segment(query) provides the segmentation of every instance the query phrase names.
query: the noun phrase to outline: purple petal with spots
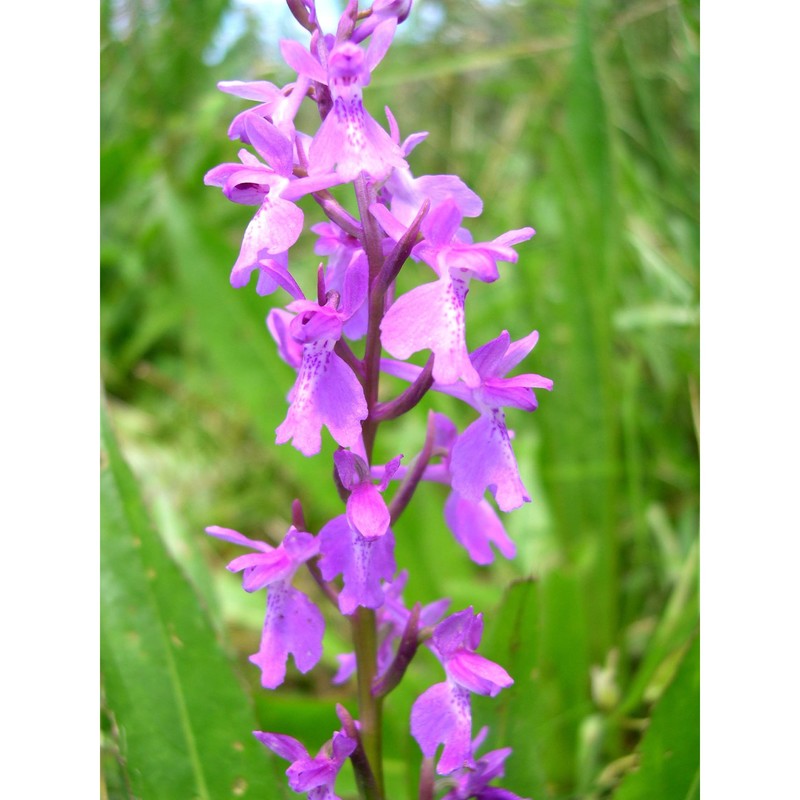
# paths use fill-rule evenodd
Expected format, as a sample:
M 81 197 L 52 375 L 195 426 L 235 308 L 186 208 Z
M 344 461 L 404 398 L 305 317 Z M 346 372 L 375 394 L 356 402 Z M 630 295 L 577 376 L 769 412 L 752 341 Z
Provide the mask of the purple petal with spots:
M 433 757 L 439 744 L 444 744 L 444 749 L 437 765 L 437 773 L 448 774 L 459 768 L 474 765 L 471 750 L 471 705 L 469 691 L 448 681 L 432 686 L 415 701 L 411 714 L 411 732 L 426 757 Z
M 469 288 L 469 279 L 451 278 L 446 274 L 438 280 L 415 288 L 403 295 L 390 307 L 381 324 L 381 340 L 384 347 L 395 358 L 404 360 L 420 350 L 430 349 L 435 355 L 433 377 L 436 382 L 445 385 L 454 383 L 461 378 L 470 386 L 480 385 L 480 377 L 470 361 L 465 341 L 464 304 Z
M 340 97 L 336 98 L 333 107 L 315 136 L 309 152 L 309 175 L 335 170 L 344 181 L 352 181 L 363 171 L 375 180 L 383 180 L 394 167 L 403 168 L 407 166 L 398 147 L 390 137 L 364 109 L 360 96 L 347 99 Z
M 260 667 L 262 673 L 261 682 L 265 688 L 275 689 L 285 679 L 286 664 L 289 654 L 293 655 L 298 670 L 304 673 L 313 668 L 321 658 L 324 620 L 319 610 L 306 595 L 282 581 L 277 581 L 268 588 L 267 611 L 259 651 L 250 657 L 250 661 Z
M 456 492 L 451 492 L 446 502 L 444 510 L 446 523 L 456 539 L 468 552 L 471 559 L 478 564 L 485 565 L 493 562 L 495 556 L 490 544 L 494 544 L 503 556 L 510 559 L 516 555 L 516 546 L 508 536 L 500 519 L 488 501 L 483 498 L 476 503 L 463 498 Z
M 383 536 L 371 541 L 366 539 L 351 527 L 344 514 L 328 522 L 320 532 L 320 554 L 319 568 L 325 580 L 331 580 L 339 574 L 343 574 L 344 586 L 339 595 L 339 604 L 341 612 L 346 615 L 352 614 L 358 606 L 378 609 L 384 602 L 384 594 L 381 587 L 381 580 L 391 581 L 396 569 L 394 554 L 394 537 L 390 528 Z
M 320 339 L 305 344 L 298 377 L 290 394 L 291 404 L 285 420 L 276 430 L 276 443 L 283 444 L 291 439 L 293 445 L 306 456 L 317 454 L 321 448 L 321 430 L 323 425 L 327 427 L 336 442 L 345 447 L 355 445 L 361 433 L 361 421 L 366 419 L 368 412 L 363 390 L 356 376 L 343 360 L 332 351 L 336 340 Z
M 452 449 L 450 464 L 452 476 L 452 488 L 469 501 L 477 503 L 483 498 L 484 492 L 488 487 L 502 511 L 512 511 L 531 499 L 521 480 L 505 422 L 505 417 L 502 409 L 492 409 L 490 413 L 482 415 L 461 434 Z

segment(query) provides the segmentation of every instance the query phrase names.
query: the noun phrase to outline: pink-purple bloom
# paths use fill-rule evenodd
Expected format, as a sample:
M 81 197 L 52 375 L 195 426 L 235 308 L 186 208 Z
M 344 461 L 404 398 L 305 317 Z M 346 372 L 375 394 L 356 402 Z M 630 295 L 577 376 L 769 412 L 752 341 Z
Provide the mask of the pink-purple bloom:
M 231 273 L 231 282 L 236 288 L 246 285 L 253 270 L 258 269 L 267 275 L 267 280 L 259 280 L 257 292 L 267 294 L 281 286 L 296 298 L 303 294 L 288 271 L 285 254 L 297 240 L 303 227 L 304 216 L 294 201 L 307 194 L 327 188 L 342 181 L 337 175 L 331 172 L 320 173 L 313 177 L 297 178 L 293 176 L 293 141 L 271 123 L 254 112 L 247 112 L 242 121 L 248 139 L 266 164 L 244 149 L 239 152 L 240 163 L 225 163 L 214 168 L 205 175 L 205 184 L 221 187 L 226 197 L 234 202 L 260 206 L 245 231 L 239 255 Z
M 397 24 L 397 19 L 390 17 L 375 27 L 367 51 L 351 41 L 338 41 L 326 55 L 326 67 L 316 58 L 298 43 L 291 40 L 281 41 L 281 51 L 285 60 L 298 74 L 329 87 L 333 105 L 314 138 L 309 153 L 309 175 L 325 174 L 335 169 L 342 180 L 351 181 L 364 172 L 374 180 L 383 180 L 393 168 L 407 166 L 399 147 L 363 107 L 362 89 L 369 84 L 372 72 L 382 59 L 391 44 Z M 320 39 L 318 47 L 325 47 Z
M 493 697 L 503 689 L 513 684 L 513 680 L 501 666 L 475 653 L 480 643 L 483 627 L 482 614 L 475 615 L 470 607 L 448 617 L 436 626 L 429 646 L 439 659 L 446 672 L 446 681 L 432 686 L 415 701 L 411 715 L 411 731 L 426 758 L 434 756 L 439 745 L 443 744 L 444 748 L 437 765 L 438 774 L 448 774 L 457 769 L 475 766 L 471 745 L 471 732 L 472 722 L 470 692 Z
M 345 761 L 356 748 L 357 742 L 341 731 L 334 733 L 332 739 L 325 743 L 316 756 L 312 758 L 302 743 L 290 736 L 274 733 L 256 731 L 252 734 L 265 746 L 277 755 L 286 760 L 292 762 L 286 772 L 289 785 L 295 792 L 306 792 L 308 800 L 341 800 L 334 792 L 335 783 L 339 772 Z
M 395 358 L 404 360 L 420 350 L 431 350 L 435 356 L 433 375 L 438 384 L 448 385 L 463 379 L 469 387 L 477 387 L 481 381 L 468 355 L 465 336 L 465 302 L 471 278 L 490 283 L 499 277 L 497 261 L 516 262 L 517 254 L 510 246 L 528 239 L 535 234 L 532 227 L 511 231 L 490 242 L 473 244 L 467 231 L 460 227 L 463 214 L 455 200 L 450 197 L 428 214 L 421 227 L 424 238 L 413 250 L 414 255 L 429 264 L 439 276 L 438 280 L 417 287 L 398 298 L 385 315 L 381 324 L 381 340 L 384 347 Z M 376 205 L 373 210 L 387 233 L 394 239 L 398 239 L 406 229 L 384 208 Z
M 369 467 L 362 457 L 355 453 L 340 449 L 334 453 L 334 461 L 341 484 L 349 493 L 346 503 L 346 518 L 352 529 L 368 540 L 374 540 L 385 534 L 390 524 L 390 516 L 388 508 L 381 495 L 387 487 L 394 473 L 399 466 L 402 456 L 398 456 L 386 465 L 383 478 L 377 487 L 371 481 Z
M 522 339 L 512 342 L 507 331 L 468 355 L 478 383 L 434 384 L 435 390 L 457 397 L 475 408 L 481 414 L 457 439 L 452 446 L 449 464 L 453 490 L 463 499 L 476 504 L 480 503 L 487 487 L 495 498 L 501 511 L 510 511 L 531 500 L 522 482 L 506 425 L 504 407 L 513 407 L 528 411 L 536 410 L 538 404 L 533 388 L 552 389 L 552 380 L 533 373 L 506 378 L 506 374 L 528 355 L 538 341 L 538 332 L 534 331 Z M 422 370 L 417 366 L 385 360 L 381 362 L 383 370 L 406 380 L 414 380 Z
M 321 427 L 326 426 L 338 444 L 347 447 L 357 444 L 361 433 L 361 422 L 367 417 L 368 411 L 362 386 L 352 370 L 334 350 L 336 343 L 342 336 L 343 323 L 348 317 L 348 309 L 338 310 L 331 305 L 322 306 L 310 300 L 297 300 L 287 307 L 297 313 L 288 326 L 288 335 L 303 346 L 297 379 L 289 395 L 290 406 L 286 418 L 276 430 L 276 443 L 281 444 L 291 440 L 294 446 L 305 455 L 314 455 L 321 450 Z
M 293 655 L 297 668 L 304 673 L 313 668 L 321 658 L 324 621 L 321 613 L 312 601 L 301 591 L 291 586 L 291 581 L 298 567 L 318 554 L 319 542 L 310 533 L 298 531 L 294 526 L 290 527 L 281 544 L 276 548 L 262 541 L 253 540 L 232 529 L 210 526 L 205 532 L 219 539 L 250 548 L 256 552 L 237 557 L 227 565 L 228 571 L 243 572 L 243 588 L 250 593 L 268 586 L 266 615 L 259 650 L 249 660 L 261 668 L 263 687 L 273 689 L 284 681 L 288 656 Z

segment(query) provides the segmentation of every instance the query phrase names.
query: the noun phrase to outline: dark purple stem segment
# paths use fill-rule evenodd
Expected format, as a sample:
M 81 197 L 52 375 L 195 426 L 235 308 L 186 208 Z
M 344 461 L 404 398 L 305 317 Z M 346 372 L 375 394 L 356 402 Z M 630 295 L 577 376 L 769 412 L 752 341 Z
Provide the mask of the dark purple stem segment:
M 397 492 L 389 505 L 391 524 L 394 524 L 411 500 L 416 489 L 432 456 L 434 444 L 434 418 L 431 413 L 429 416 L 425 442 L 411 469 L 402 482 Z
M 337 704 L 337 712 L 347 736 L 357 742 L 356 748 L 350 756 L 359 790 L 360 795 L 368 800 L 379 800 L 382 796 L 364 749 L 359 731 L 351 715 L 341 704 Z
M 435 357 L 431 355 L 422 371 L 411 385 L 392 401 L 377 404 L 373 415 L 375 419 L 381 422 L 396 418 L 406 413 L 416 406 L 431 387 L 433 382 L 432 371 Z
M 417 602 L 411 612 L 405 628 L 395 657 L 385 674 L 373 683 L 372 694 L 378 697 L 384 697 L 399 684 L 416 653 L 419 645 L 418 630 L 421 607 Z

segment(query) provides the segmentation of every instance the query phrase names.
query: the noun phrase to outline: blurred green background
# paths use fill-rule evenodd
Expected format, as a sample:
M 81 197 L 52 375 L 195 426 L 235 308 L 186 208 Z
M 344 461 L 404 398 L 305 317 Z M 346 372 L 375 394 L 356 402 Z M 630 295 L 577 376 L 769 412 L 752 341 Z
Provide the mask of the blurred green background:
M 529 224 L 538 230 L 495 285 L 474 284 L 467 307 L 470 348 L 508 329 L 514 339 L 538 328 L 541 342 L 523 366 L 556 381 L 534 415 L 509 411 L 520 469 L 534 501 L 505 519 L 520 552 L 516 561 L 473 566 L 443 525 L 441 487 L 423 487 L 396 528 L 399 564 L 411 570 L 406 602 L 449 596 L 454 611 L 470 604 L 487 616 L 482 653 L 504 664 L 517 682 L 495 699 L 475 698 L 475 726 L 492 725 L 487 747 L 513 746 L 504 786 L 527 798 L 689 799 L 699 796 L 698 416 L 699 412 L 699 9 L 696 0 L 579 0 L 499 2 L 419 0 L 365 94 L 375 118 L 388 103 L 403 133 L 431 131 L 409 160 L 414 174 L 457 173 L 484 199 L 484 215 L 467 223 L 477 241 Z M 101 5 L 102 371 L 105 388 L 102 490 L 102 792 L 108 798 L 290 797 L 282 763 L 250 739 L 253 728 L 294 734 L 313 752 L 336 730 L 335 701 L 355 710 L 352 687 L 331 687 L 337 654 L 349 651 L 347 628 L 329 610 L 324 660 L 309 676 L 290 668 L 287 684 L 270 694 L 246 656 L 257 649 L 264 595 L 246 595 L 224 565 L 234 551 L 202 534 L 209 524 L 233 527 L 251 536 L 284 534 L 292 497 L 302 497 L 312 531 L 343 509 L 330 487 L 330 439 L 315 460 L 273 443 L 293 374 L 278 358 L 263 321 L 269 309 L 285 300 L 230 288 L 227 279 L 252 208 L 233 205 L 202 181 L 209 167 L 235 159 L 237 145 L 225 137 L 230 118 L 249 104 L 216 91 L 217 80 L 266 79 L 281 85 L 294 77 L 278 60 L 276 39 L 302 32 L 279 2 L 257 5 L 215 0 L 103 0 Z M 415 797 L 420 752 L 406 730 L 413 699 L 443 673 L 426 651 L 386 705 L 386 770 L 390 800 Z M 379 455 L 414 454 L 422 444 L 423 409 L 379 433 Z M 317 262 L 305 234 L 293 259 L 307 288 Z M 471 413 L 437 396 L 428 402 L 466 425 Z M 343 798 L 356 796 L 348 767 L 337 786 Z M 323 219 L 312 202 L 302 201 L 308 225 Z M 408 266 L 413 281 L 430 280 L 424 266 Z

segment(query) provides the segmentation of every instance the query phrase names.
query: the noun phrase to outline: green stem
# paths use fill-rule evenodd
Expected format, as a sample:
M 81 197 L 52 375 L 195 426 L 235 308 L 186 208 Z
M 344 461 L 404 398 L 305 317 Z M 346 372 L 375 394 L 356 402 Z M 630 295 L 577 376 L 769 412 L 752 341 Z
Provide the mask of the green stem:
M 375 611 L 359 606 L 351 618 L 357 665 L 357 690 L 361 739 L 365 755 L 374 775 L 377 786 L 377 794 L 368 791 L 365 800 L 382 800 L 384 789 L 382 763 L 382 698 L 374 697 L 372 693 L 372 687 L 377 671 L 377 635 Z

